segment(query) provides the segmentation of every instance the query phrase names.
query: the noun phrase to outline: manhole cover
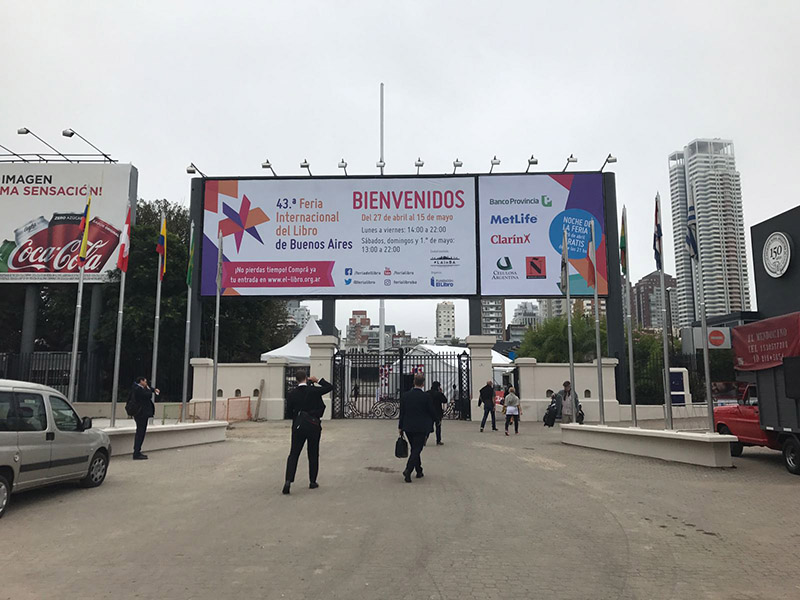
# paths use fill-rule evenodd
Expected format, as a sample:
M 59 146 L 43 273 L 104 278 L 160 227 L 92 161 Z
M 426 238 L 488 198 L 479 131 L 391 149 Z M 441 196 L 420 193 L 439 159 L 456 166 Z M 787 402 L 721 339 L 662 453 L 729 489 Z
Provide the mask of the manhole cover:
M 386 467 L 373 466 L 369 466 L 365 468 L 368 470 L 384 473 L 396 473 L 399 471 Z

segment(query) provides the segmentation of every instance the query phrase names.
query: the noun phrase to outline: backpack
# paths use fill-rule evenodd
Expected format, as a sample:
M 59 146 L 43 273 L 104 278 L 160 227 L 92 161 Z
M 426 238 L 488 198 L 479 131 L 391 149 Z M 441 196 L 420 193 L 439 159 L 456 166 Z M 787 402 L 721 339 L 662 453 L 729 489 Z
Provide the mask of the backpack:
M 547 427 L 553 427 L 555 423 L 556 417 L 556 405 L 554 400 L 547 408 L 543 417 L 543 425 Z
M 140 410 L 140 406 L 136 398 L 134 391 L 132 390 L 130 393 L 129 398 L 125 405 L 125 410 L 128 416 L 134 417 L 138 414 Z

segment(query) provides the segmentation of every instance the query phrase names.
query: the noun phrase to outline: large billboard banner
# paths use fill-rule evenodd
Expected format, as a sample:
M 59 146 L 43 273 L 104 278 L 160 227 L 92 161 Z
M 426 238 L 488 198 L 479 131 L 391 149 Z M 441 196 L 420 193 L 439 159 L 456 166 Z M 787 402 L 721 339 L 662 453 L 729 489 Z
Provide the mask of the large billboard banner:
M 534 297 L 562 296 L 565 292 L 560 286 L 563 229 L 568 231 L 570 292 L 574 296 L 591 296 L 595 292 L 589 286 L 591 262 L 588 257 L 592 220 L 597 241 L 598 294 L 608 295 L 608 283 L 602 173 L 555 174 L 478 176 L 480 246 L 481 250 L 481 294 L 487 296 L 511 296 Z
M 343 296 L 353 295 L 381 297 L 403 295 L 426 296 L 469 295 L 476 294 L 475 178 L 454 176 L 437 178 L 247 179 L 205 180 L 201 293 L 215 295 L 219 231 L 223 240 L 222 286 L 224 295 Z
M 88 196 L 92 196 L 85 278 L 86 282 L 103 282 L 116 266 L 115 253 L 128 206 L 134 204 L 136 198 L 137 170 L 129 164 L 15 164 L 0 164 L 0 282 L 65 283 L 78 281 L 81 220 Z

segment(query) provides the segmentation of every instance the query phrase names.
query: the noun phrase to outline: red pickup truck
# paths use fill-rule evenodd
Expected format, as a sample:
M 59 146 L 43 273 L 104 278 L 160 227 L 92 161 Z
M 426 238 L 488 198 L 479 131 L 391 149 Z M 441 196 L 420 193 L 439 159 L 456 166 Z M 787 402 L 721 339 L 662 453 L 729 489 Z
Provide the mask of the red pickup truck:
M 731 444 L 732 456 L 741 456 L 744 446 L 762 446 L 782 451 L 786 468 L 791 473 L 800 475 L 800 311 L 733 328 L 732 333 L 732 343 L 736 362 L 737 378 L 757 382 L 747 384 L 736 405 L 721 405 L 713 408 L 717 432 L 736 435 L 740 442 Z

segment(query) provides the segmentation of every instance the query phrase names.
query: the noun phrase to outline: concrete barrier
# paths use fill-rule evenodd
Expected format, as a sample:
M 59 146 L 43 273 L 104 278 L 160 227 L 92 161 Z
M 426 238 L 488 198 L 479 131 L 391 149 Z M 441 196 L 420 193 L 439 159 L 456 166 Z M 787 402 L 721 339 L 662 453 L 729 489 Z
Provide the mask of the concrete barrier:
M 733 467 L 730 451 L 730 443 L 738 440 L 735 436 L 714 433 L 648 429 L 593 425 L 563 424 L 561 428 L 562 443 L 596 449 L 647 457 L 658 458 L 663 460 L 712 467 Z
M 161 425 L 156 423 L 148 426 L 143 452 L 225 441 L 228 423 L 223 421 L 210 421 L 208 422 L 169 424 Z M 98 419 L 92 425 L 105 431 L 111 439 L 112 449 L 112 456 L 132 454 L 134 437 L 136 428 L 134 420 L 118 420 L 114 428 Z

